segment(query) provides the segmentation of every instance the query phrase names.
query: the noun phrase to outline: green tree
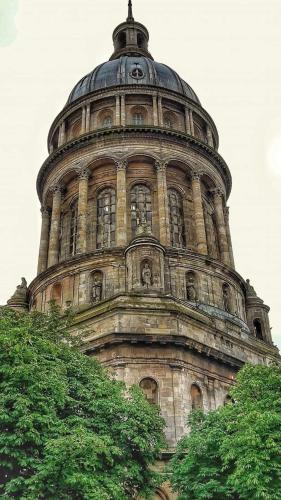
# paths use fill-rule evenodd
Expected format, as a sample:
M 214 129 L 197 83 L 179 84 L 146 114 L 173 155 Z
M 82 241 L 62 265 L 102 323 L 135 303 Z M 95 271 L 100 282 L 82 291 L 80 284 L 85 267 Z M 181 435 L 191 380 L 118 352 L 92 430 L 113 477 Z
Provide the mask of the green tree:
M 236 385 L 230 391 L 233 402 L 217 410 L 204 415 L 200 412 L 193 412 L 189 419 L 190 433 L 181 440 L 170 466 L 171 479 L 174 490 L 180 493 L 179 500 L 211 499 L 215 500 L 228 499 L 276 500 L 281 499 L 281 370 L 279 366 L 246 365 L 238 374 Z
M 0 498 L 43 499 L 70 499 L 123 500 L 135 498 L 139 492 L 147 498 L 158 483 L 158 475 L 151 471 L 150 465 L 155 461 L 163 444 L 163 431 L 164 423 L 157 407 L 150 405 L 136 386 L 127 391 L 125 385 L 113 379 L 96 360 L 81 353 L 68 332 L 69 318 L 61 318 L 57 309 L 46 315 L 37 313 L 20 314 L 3 307 L 0 311 Z

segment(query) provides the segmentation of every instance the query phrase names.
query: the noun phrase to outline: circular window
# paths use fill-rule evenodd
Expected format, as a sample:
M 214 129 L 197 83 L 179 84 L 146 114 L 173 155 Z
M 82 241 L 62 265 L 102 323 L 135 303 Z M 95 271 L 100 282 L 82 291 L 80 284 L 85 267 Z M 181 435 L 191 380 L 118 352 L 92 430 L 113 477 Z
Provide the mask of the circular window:
M 139 63 L 135 63 L 135 64 L 132 69 L 130 73 L 130 76 L 135 79 L 139 80 L 144 78 L 145 75 L 144 72 L 140 66 Z

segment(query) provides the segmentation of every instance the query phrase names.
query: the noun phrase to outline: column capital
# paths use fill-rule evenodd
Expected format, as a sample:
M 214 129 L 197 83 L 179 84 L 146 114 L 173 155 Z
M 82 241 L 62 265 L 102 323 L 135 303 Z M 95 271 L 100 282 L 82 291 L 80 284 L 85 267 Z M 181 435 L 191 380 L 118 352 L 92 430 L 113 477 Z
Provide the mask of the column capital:
M 204 173 L 203 171 L 199 170 L 192 170 L 191 173 L 192 180 L 197 180 L 199 181 L 203 175 Z
M 157 172 L 165 173 L 168 165 L 168 161 L 164 160 L 156 160 L 155 163 L 155 165 Z
M 49 217 L 51 213 L 51 209 L 50 208 L 45 206 L 46 205 L 41 205 L 40 212 L 41 210 L 42 217 L 47 216 Z
M 217 188 L 216 188 L 212 190 L 211 191 L 212 194 L 214 198 L 220 198 L 222 199 L 224 195 L 223 190 L 219 187 Z
M 54 194 L 58 194 L 57 193 L 63 194 L 63 193 L 65 189 L 65 187 L 63 183 L 56 183 L 58 184 L 54 184 L 50 187 L 50 191 Z
M 128 161 L 127 159 L 124 159 L 120 160 L 115 160 L 115 164 L 117 172 L 118 171 L 126 171 L 126 170 L 128 166 Z
M 75 170 L 78 175 L 79 180 L 88 180 L 90 176 L 90 171 L 87 167 L 83 166 L 81 167 L 79 167 L 75 168 Z

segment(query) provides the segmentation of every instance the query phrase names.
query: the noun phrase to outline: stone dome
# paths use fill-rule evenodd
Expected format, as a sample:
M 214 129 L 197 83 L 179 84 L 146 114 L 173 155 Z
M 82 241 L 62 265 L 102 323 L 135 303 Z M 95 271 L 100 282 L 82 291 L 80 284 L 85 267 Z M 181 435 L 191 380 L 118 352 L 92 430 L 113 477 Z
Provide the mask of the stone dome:
M 80 80 L 73 89 L 67 101 L 67 106 L 76 100 L 89 94 L 94 91 L 117 86 L 128 85 L 133 85 L 137 86 L 144 85 L 149 85 L 164 88 L 182 94 L 200 105 L 200 101 L 191 87 L 183 80 L 179 76 L 175 71 L 168 66 L 164 64 L 156 62 L 147 57 L 141 56 L 125 56 L 116 59 L 108 61 L 98 66 L 91 72 Z

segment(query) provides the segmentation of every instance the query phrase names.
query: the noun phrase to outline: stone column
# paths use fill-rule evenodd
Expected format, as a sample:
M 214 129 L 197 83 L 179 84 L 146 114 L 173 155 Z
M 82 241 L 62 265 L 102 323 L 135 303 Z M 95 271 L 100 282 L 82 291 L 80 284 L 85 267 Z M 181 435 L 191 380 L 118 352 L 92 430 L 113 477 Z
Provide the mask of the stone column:
M 201 188 L 201 183 L 200 179 L 202 174 L 199 172 L 193 172 L 192 177 L 192 191 L 193 197 L 194 215 L 196 236 L 197 248 L 198 253 L 204 254 L 208 254 L 205 224 L 203 208 Z
M 79 185 L 78 208 L 78 221 L 77 244 L 77 253 L 85 253 L 87 246 L 87 219 L 88 197 L 88 181 L 90 173 L 87 168 L 82 168 L 77 170 L 78 175 L 79 179 Z
M 116 126 L 120 126 L 120 96 L 118 95 L 116 95 L 116 102 L 115 119 L 115 124 Z
M 60 146 L 64 144 L 65 142 L 65 121 L 63 121 L 60 125 L 59 129 L 58 146 Z
M 163 120 L 162 103 L 162 97 L 160 96 L 158 96 L 158 114 L 159 126 L 163 127 Z
M 51 219 L 50 234 L 49 239 L 48 262 L 48 267 L 57 264 L 59 259 L 59 239 L 60 227 L 61 209 L 62 189 L 62 185 L 57 185 L 53 187 L 53 199 Z
M 49 239 L 50 215 L 50 210 L 42 205 L 41 210 L 42 218 L 41 233 L 40 240 L 39 253 L 37 275 L 46 270 L 47 266 L 48 253 Z
M 91 107 L 89 103 L 86 107 L 85 125 L 85 132 L 89 132 L 90 128 L 90 115 Z
M 213 148 L 214 147 L 213 138 L 210 126 L 208 124 L 207 126 L 207 141 L 209 146 Z
M 216 222 L 218 234 L 218 238 L 220 251 L 221 259 L 225 264 L 230 265 L 230 257 L 227 237 L 225 220 L 224 216 L 223 199 L 223 194 L 220 188 L 213 190 L 213 195 L 215 212 Z
M 190 117 L 189 110 L 186 106 L 185 109 L 185 119 L 186 133 L 189 135 L 191 135 L 191 130 Z
M 86 130 L 86 107 L 84 106 L 82 107 L 82 111 L 81 128 L 81 134 L 84 134 Z
M 191 135 L 194 136 L 194 127 L 193 116 L 193 112 L 190 108 L 189 111 L 189 117 L 190 125 Z
M 125 98 L 125 94 L 121 94 L 121 126 L 126 126 L 126 107 Z
M 225 213 L 226 231 L 228 242 L 230 258 L 230 263 L 233 268 L 235 268 L 235 264 L 234 259 L 233 250 L 231 236 L 230 228 L 229 223 L 229 207 L 226 207 Z
M 158 202 L 159 226 L 160 243 L 165 246 L 170 246 L 170 231 L 169 214 L 168 197 L 166 177 L 166 173 L 167 163 L 163 161 L 156 161 L 155 165 L 157 170 L 157 180 Z
M 157 96 L 155 96 L 157 95 L 153 96 L 153 124 L 154 126 L 158 126 L 158 118 L 157 101 Z
M 127 160 L 116 161 L 117 179 L 117 189 L 116 212 L 116 242 L 117 246 L 126 246 L 127 242 L 127 201 L 126 182 L 126 178 Z

